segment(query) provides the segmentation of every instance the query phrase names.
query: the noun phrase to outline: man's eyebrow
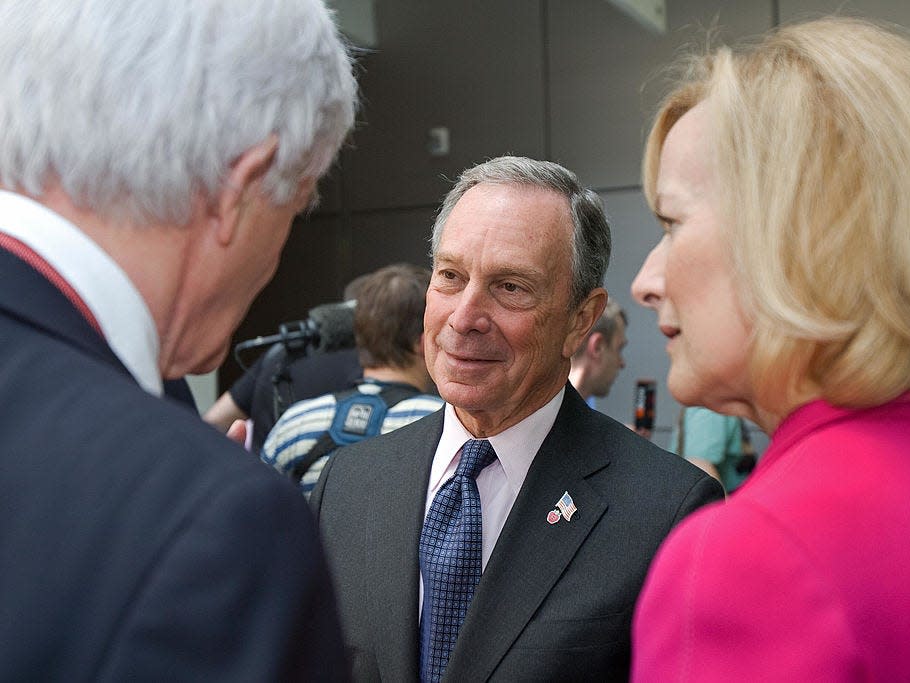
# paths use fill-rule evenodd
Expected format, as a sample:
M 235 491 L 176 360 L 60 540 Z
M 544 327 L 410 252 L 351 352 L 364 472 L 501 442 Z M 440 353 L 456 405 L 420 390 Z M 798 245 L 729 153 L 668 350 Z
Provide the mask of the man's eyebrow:
M 441 263 L 455 263 L 461 260 L 454 255 L 444 252 L 437 252 L 434 257 L 434 264 L 437 265 Z
M 513 265 L 499 269 L 494 273 L 499 277 L 517 277 L 525 279 L 538 279 L 545 278 L 546 274 L 539 270 L 531 268 L 521 268 Z
M 500 278 L 503 277 L 518 277 L 526 279 L 535 279 L 547 277 L 547 274 L 541 270 L 530 268 L 523 268 L 513 264 L 500 266 L 492 271 L 492 276 Z M 439 252 L 435 258 L 435 267 L 459 264 L 462 260 L 459 256 L 443 252 Z

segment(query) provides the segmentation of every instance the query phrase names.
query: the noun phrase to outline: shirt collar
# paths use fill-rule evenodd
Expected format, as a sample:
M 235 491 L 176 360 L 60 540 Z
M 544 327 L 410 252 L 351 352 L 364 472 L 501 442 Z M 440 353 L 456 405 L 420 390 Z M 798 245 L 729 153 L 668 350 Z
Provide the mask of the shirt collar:
M 159 338 L 152 316 L 144 300 L 125 272 L 108 254 L 74 225 L 43 205 L 17 193 L 0 190 L 0 230 L 25 244 L 46 261 L 71 285 L 98 321 L 107 343 L 140 385 L 148 392 L 157 395 L 162 395 L 162 382 L 158 366 Z
M 502 432 L 489 438 L 511 489 L 516 496 L 522 485 L 533 460 L 554 423 L 565 394 L 564 386 L 549 402 L 517 424 Z M 464 427 L 458 418 L 452 405 L 446 402 L 443 429 L 430 474 L 429 489 L 433 490 L 439 485 L 460 449 L 467 440 L 476 438 Z

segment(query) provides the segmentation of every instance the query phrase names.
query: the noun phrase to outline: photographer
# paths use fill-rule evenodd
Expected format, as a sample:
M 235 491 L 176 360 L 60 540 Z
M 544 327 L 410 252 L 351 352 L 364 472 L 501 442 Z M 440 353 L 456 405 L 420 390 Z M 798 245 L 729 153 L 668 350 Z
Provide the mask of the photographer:
M 247 447 L 253 452 L 258 453 L 267 435 L 282 412 L 296 400 L 301 400 L 350 387 L 362 374 L 356 350 L 350 348 L 293 357 L 289 357 L 280 346 L 280 342 L 256 360 L 228 390 L 224 392 L 203 416 L 206 421 L 225 431 L 237 420 L 249 420 Z
M 246 447 L 254 453 L 259 453 L 267 435 L 283 411 L 294 402 L 351 387 L 362 374 L 357 352 L 354 348 L 353 308 L 345 304 L 325 304 L 313 309 L 309 314 L 331 324 L 331 329 L 319 343 L 320 353 L 304 340 L 283 344 L 277 338 L 270 348 L 258 358 L 230 388 L 222 394 L 203 416 L 203 420 L 226 432 L 236 420 L 248 420 Z M 353 279 L 344 289 L 343 298 L 346 303 L 355 301 L 361 285 L 370 275 L 366 274 Z M 242 342 L 249 348 L 271 338 Z M 303 322 L 315 328 L 321 327 L 311 320 Z

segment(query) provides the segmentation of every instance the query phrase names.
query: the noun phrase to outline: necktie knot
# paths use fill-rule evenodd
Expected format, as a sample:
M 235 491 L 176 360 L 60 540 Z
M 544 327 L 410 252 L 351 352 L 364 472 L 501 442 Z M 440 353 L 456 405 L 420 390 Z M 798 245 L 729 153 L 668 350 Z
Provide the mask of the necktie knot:
M 485 439 L 482 440 L 470 439 L 462 446 L 461 458 L 456 468 L 455 477 L 467 477 L 474 480 L 482 470 L 493 462 L 496 458 L 496 454 L 489 440 Z

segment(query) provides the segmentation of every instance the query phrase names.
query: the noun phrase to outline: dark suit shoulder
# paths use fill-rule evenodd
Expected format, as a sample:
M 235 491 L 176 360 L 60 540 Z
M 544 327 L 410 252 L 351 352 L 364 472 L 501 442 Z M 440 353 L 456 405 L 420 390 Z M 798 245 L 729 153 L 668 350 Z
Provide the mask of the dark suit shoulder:
M 343 511 L 351 506 L 363 507 L 363 491 L 379 486 L 397 488 L 404 477 L 410 478 L 416 470 L 426 469 L 427 474 L 442 429 L 444 408 L 388 433 L 367 439 L 338 449 L 326 462 L 318 482 L 311 495 L 310 501 L 319 516 L 323 513 L 323 499 L 329 499 L 334 507 Z
M 566 393 L 566 399 L 555 424 L 545 442 L 545 447 L 561 453 L 568 470 L 584 473 L 589 483 L 614 505 L 631 510 L 639 509 L 655 522 L 655 528 L 667 530 L 684 516 L 704 504 L 723 499 L 724 494 L 719 482 L 679 456 L 662 449 L 612 418 L 588 407 L 574 391 Z
M 707 476 L 704 472 L 676 454 L 667 451 L 641 436 L 611 417 L 588 407 L 576 396 L 579 403 L 569 403 L 569 409 L 553 427 L 557 437 L 575 443 L 576 448 L 599 452 L 608 451 L 611 462 L 620 463 L 634 470 L 642 470 L 652 473 L 665 473 L 671 478 L 692 482 Z
M 428 440 L 437 441 L 442 431 L 444 409 L 441 408 L 435 412 L 425 416 L 390 432 L 365 439 L 339 449 L 336 453 L 350 459 L 358 458 L 369 453 L 380 453 L 399 452 L 403 449 L 423 444 Z
M 181 406 L 148 394 L 121 368 L 62 339 L 0 317 L 0 352 L 13 359 L 0 380 L 0 399 L 5 407 L 5 428 L 0 431 L 0 450 L 5 456 L 0 495 L 11 512 L 0 519 L 4 550 L 17 558 L 0 580 L 6 598 L 0 610 L 0 642 L 16 643 L 16 649 L 0 647 L 0 668 L 12 678 L 59 680 L 199 679 L 240 680 L 290 680 L 328 661 L 344 669 L 330 584 L 324 568 L 314 524 L 303 499 L 289 482 Z M 300 650 L 309 641 L 326 646 L 324 654 L 305 665 Z

